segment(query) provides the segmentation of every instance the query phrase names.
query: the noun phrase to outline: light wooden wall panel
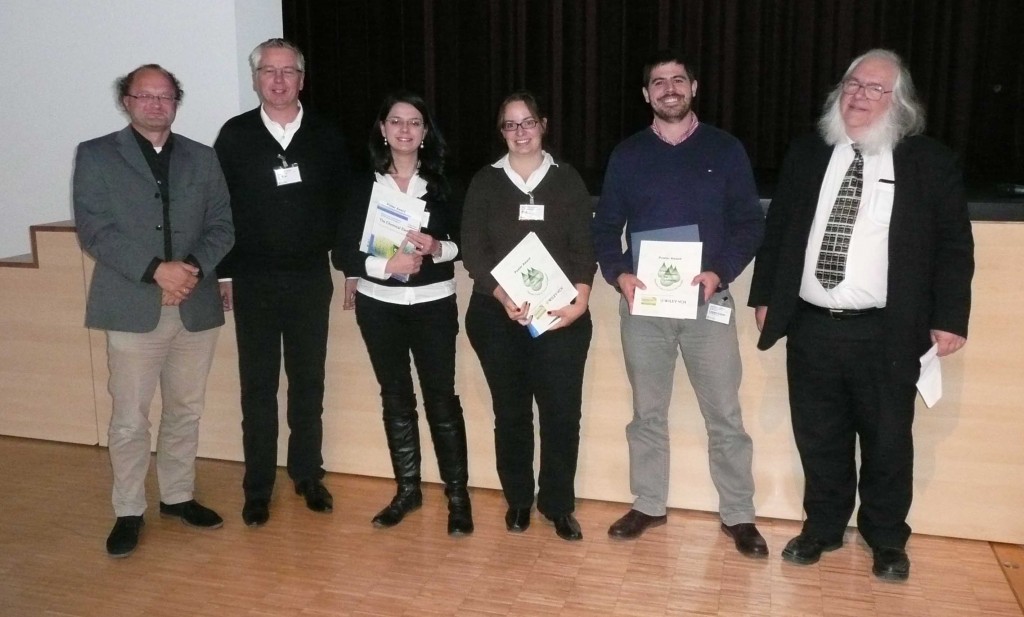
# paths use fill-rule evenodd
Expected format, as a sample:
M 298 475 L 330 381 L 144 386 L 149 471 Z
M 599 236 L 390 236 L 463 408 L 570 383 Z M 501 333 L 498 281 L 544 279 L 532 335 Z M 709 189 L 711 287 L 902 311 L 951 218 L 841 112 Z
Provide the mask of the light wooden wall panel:
M 1024 484 L 1023 411 L 1024 303 L 1017 270 L 1024 261 L 1024 224 L 975 223 L 977 271 L 970 339 L 966 349 L 943 362 L 945 397 L 934 410 L 919 404 L 916 425 L 916 495 L 910 521 L 916 532 L 1017 543 L 1024 542 Z M 104 443 L 109 412 L 104 335 L 83 329 L 84 285 L 92 264 L 79 253 L 72 233 L 42 233 L 43 266 L 38 270 L 0 268 L 0 384 L 3 388 L 0 433 L 57 440 Z M 734 285 L 744 377 L 741 393 L 745 423 L 754 441 L 757 514 L 787 519 L 801 518 L 802 474 L 792 437 L 787 400 L 784 342 L 767 352 L 758 352 L 751 310 L 744 308 L 749 284 L 749 268 Z M 624 431 L 631 414 L 631 393 L 624 373 L 619 336 L 616 293 L 598 278 L 592 298 L 595 332 L 586 371 L 582 438 L 577 485 L 578 497 L 629 502 L 628 459 Z M 342 278 L 336 274 L 328 357 L 324 447 L 325 467 L 331 471 L 388 477 L 391 473 L 380 420 L 378 389 L 352 312 L 341 310 Z M 709 478 L 704 427 L 680 360 L 671 412 L 672 446 L 672 507 L 716 511 L 718 498 Z M 221 333 L 210 381 L 200 444 L 201 457 L 242 460 L 236 350 L 231 314 Z M 464 332 L 459 335 L 457 385 L 465 409 L 469 436 L 471 484 L 497 489 L 490 399 L 479 364 Z M 438 481 L 426 425 L 421 419 L 425 480 Z M 281 375 L 279 461 L 285 461 L 287 437 L 284 406 L 287 383 Z M 462 268 L 458 269 L 461 315 L 465 313 L 471 283 Z M 47 387 L 23 388 L 32 378 Z M 152 422 L 158 422 L 159 404 L 154 404 Z
M 96 443 L 96 411 L 87 331 L 84 327 L 84 293 L 83 258 L 69 226 L 62 231 L 33 231 L 33 246 L 37 249 L 38 267 L 0 267 L 0 434 L 77 443 Z

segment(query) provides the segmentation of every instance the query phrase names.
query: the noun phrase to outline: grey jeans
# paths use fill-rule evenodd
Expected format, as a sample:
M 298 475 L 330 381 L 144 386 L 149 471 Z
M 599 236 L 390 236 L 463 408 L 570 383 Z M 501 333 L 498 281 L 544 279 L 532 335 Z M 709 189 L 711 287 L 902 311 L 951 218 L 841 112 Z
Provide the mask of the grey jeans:
M 627 373 L 633 392 L 633 418 L 626 429 L 630 460 L 630 487 L 635 496 L 634 509 L 652 516 L 665 515 L 669 487 L 670 451 L 668 420 L 677 354 L 681 353 L 688 376 L 704 418 L 708 436 L 710 473 L 719 495 L 719 513 L 725 525 L 754 522 L 752 459 L 752 440 L 744 430 L 738 392 L 742 373 L 734 313 L 728 325 L 706 320 L 707 305 L 700 306 L 696 320 L 630 316 L 625 299 L 620 299 L 621 338 Z M 719 291 L 710 301 L 735 310 L 731 291 Z

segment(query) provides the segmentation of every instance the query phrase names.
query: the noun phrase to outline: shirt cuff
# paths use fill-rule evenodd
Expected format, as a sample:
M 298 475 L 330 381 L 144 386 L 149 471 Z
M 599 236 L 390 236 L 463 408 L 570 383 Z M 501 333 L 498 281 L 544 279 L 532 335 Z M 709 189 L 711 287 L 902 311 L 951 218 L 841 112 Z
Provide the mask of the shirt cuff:
M 458 247 L 454 242 L 446 240 L 440 240 L 441 253 L 440 257 L 433 259 L 434 263 L 440 263 L 452 261 L 458 256 Z
M 368 276 L 381 280 L 387 280 L 392 276 L 385 272 L 388 260 L 385 258 L 371 255 L 366 257 L 365 264 L 366 272 Z
M 154 278 L 155 272 L 159 265 L 163 263 L 163 260 L 155 256 L 147 268 L 142 275 L 141 282 L 151 284 L 155 284 L 156 282 Z

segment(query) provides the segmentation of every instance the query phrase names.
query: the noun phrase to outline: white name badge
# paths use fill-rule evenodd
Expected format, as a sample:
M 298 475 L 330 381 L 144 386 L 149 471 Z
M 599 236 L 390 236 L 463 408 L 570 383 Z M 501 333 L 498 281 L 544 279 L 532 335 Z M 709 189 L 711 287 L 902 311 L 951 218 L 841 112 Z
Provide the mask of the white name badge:
M 519 209 L 519 220 L 531 220 L 544 221 L 544 204 L 520 204 Z
M 302 181 L 298 165 L 294 165 L 289 167 L 275 168 L 274 171 L 277 183 L 277 186 L 281 186 L 300 182 Z
M 712 321 L 724 324 L 729 324 L 731 316 L 732 309 L 726 306 L 715 304 L 709 304 L 706 316 L 706 319 Z

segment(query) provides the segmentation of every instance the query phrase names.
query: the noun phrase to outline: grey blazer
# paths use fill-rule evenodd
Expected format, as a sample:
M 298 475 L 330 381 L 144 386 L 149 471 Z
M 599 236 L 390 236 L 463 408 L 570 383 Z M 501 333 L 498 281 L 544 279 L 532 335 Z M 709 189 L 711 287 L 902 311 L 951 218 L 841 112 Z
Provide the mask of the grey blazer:
M 156 328 L 161 313 L 161 290 L 156 284 L 141 282 L 146 270 L 155 257 L 164 258 L 163 207 L 158 185 L 129 126 L 120 131 L 79 144 L 73 178 L 74 217 L 81 246 L 96 261 L 86 307 L 86 327 L 129 332 L 149 332 Z M 169 169 L 170 208 L 173 260 L 181 260 L 191 254 L 198 260 L 204 275 L 188 299 L 180 305 L 181 320 L 189 331 L 203 331 L 224 324 L 215 267 L 235 242 L 226 184 L 214 150 L 175 133 Z

